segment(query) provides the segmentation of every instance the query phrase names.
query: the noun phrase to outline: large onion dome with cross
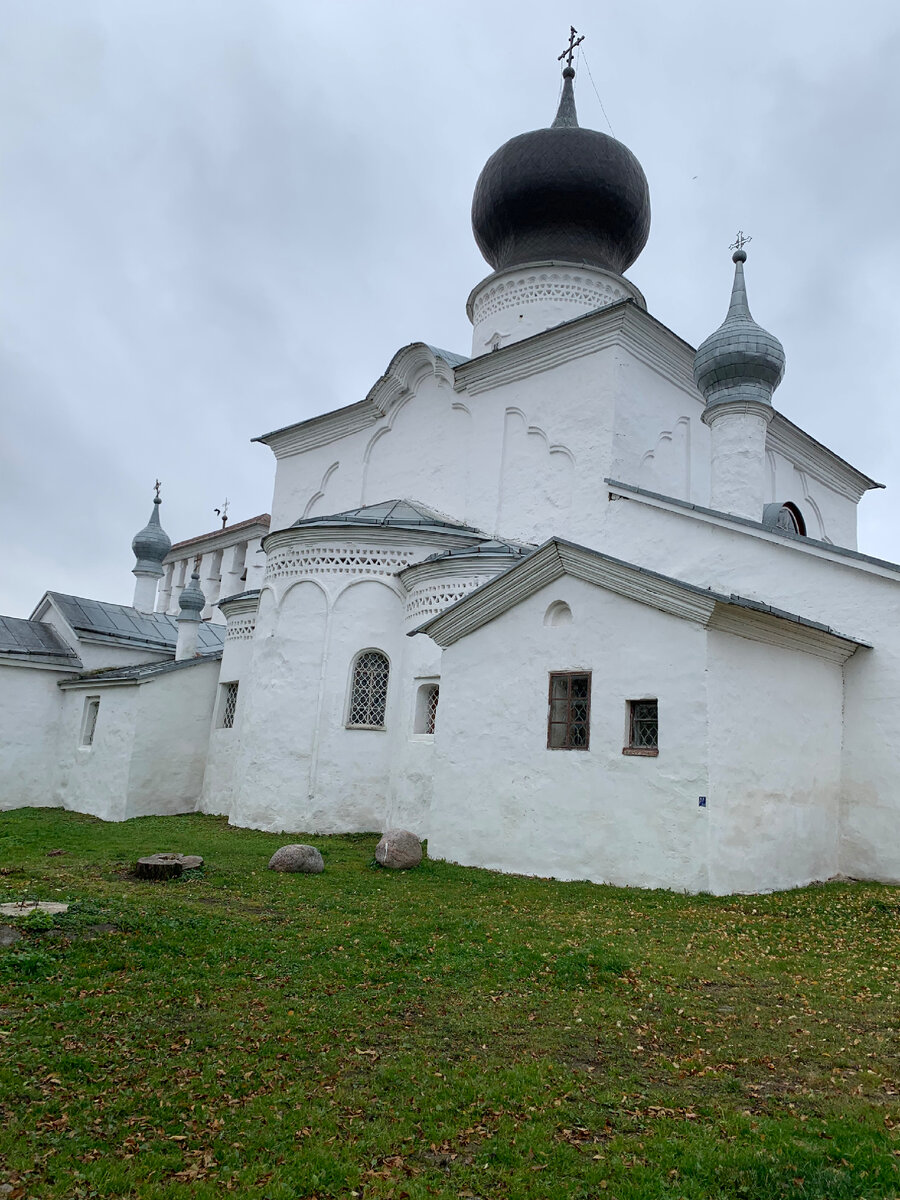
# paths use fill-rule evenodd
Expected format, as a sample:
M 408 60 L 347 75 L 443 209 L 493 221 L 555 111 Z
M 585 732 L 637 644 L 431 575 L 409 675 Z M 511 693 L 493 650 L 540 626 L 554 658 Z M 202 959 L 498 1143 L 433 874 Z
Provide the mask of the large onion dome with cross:
M 637 259 L 650 234 L 650 202 L 648 184 L 640 163 L 628 148 L 609 135 L 579 126 L 575 107 L 573 53 L 582 40 L 572 30 L 568 50 L 558 57 L 566 59 L 559 109 L 551 126 L 514 136 L 489 158 L 476 183 L 472 206 L 472 227 L 479 250 L 496 272 L 470 296 L 469 315 L 476 327 L 496 310 L 497 295 L 510 289 L 529 300 L 529 287 L 520 279 L 507 279 L 508 273 L 538 267 L 576 267 L 576 273 L 563 269 L 554 280 L 545 272 L 537 276 L 546 286 L 555 283 L 557 298 L 576 302 L 574 309 L 550 313 L 557 318 L 538 323 L 545 328 L 583 312 L 629 297 L 644 306 L 640 293 L 620 276 Z M 521 313 L 523 325 L 500 329 L 482 345 L 477 327 L 473 353 L 482 353 L 538 331 L 531 314 Z M 484 289 L 503 275 L 503 288 Z

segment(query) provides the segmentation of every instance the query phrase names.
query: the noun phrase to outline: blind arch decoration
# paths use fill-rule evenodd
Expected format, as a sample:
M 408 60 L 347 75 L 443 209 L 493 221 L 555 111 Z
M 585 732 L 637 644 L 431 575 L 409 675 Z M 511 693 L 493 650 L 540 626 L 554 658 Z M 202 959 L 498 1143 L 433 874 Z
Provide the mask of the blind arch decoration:
M 386 706 L 390 667 L 388 657 L 380 650 L 364 650 L 357 657 L 353 668 L 346 726 L 353 728 L 385 728 Z

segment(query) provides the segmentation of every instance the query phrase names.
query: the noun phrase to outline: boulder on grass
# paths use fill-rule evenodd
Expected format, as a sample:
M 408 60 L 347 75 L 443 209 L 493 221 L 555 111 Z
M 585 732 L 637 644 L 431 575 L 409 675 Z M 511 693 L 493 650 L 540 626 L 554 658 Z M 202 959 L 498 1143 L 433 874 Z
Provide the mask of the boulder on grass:
M 315 847 L 304 844 L 289 844 L 279 848 L 271 858 L 268 865 L 269 869 L 280 872 L 317 874 L 323 872 L 324 864 L 321 854 Z
M 394 869 L 409 869 L 419 865 L 423 855 L 421 842 L 417 836 L 408 830 L 394 829 L 385 831 L 375 850 L 375 859 L 381 866 Z

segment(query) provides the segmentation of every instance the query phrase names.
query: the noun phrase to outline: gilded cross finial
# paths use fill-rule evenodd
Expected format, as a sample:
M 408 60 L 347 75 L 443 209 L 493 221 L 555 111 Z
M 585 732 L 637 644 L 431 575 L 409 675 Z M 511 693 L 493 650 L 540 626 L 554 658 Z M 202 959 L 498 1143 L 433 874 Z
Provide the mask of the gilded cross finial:
M 558 62 L 565 58 L 567 67 L 571 68 L 575 50 L 584 39 L 584 34 L 576 38 L 577 31 L 574 27 L 570 27 L 569 45 L 558 57 Z
M 743 250 L 745 244 L 753 239 L 749 236 L 745 236 L 742 230 L 739 229 L 735 242 L 730 245 L 728 249 L 737 250 Z
M 161 482 L 157 478 L 154 485 L 155 497 L 158 501 L 160 497 Z
M 228 498 L 226 497 L 220 509 L 215 507 L 214 512 L 221 518 L 222 524 L 222 528 L 225 528 L 227 521 L 227 517 L 229 502 Z

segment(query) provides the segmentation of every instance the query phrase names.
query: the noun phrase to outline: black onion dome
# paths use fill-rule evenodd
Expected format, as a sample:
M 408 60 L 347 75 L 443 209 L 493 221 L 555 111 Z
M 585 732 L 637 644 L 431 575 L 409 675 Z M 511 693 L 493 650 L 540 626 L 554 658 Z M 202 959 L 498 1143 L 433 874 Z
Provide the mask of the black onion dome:
M 608 135 L 577 126 L 572 81 L 574 70 L 565 69 L 563 94 L 554 126 L 516 136 L 499 148 L 485 165 L 476 184 L 472 208 L 473 231 L 481 253 L 495 270 L 546 260 L 588 264 L 621 274 L 637 259 L 650 233 L 650 202 L 648 184 L 639 162 L 627 147 Z

